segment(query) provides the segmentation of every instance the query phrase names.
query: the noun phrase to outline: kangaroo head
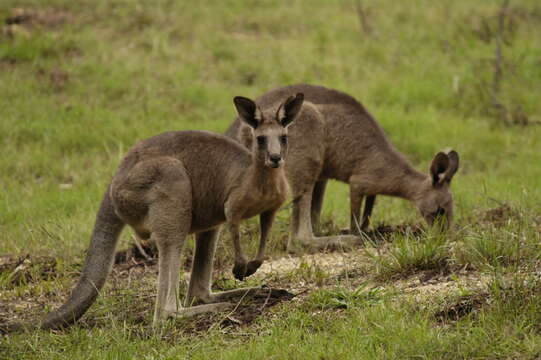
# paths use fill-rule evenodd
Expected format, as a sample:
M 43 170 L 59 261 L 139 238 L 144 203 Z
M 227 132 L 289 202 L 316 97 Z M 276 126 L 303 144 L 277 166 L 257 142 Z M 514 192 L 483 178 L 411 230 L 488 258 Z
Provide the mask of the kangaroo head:
M 450 187 L 450 183 L 459 166 L 459 157 L 457 152 L 452 150 L 447 152 L 439 152 L 433 159 L 430 169 L 430 175 L 429 180 L 424 183 L 416 203 L 417 207 L 424 218 L 429 225 L 438 224 L 447 229 L 451 225 L 453 218 L 453 199 Z
M 238 96 L 234 98 L 234 103 L 238 112 L 240 119 L 252 128 L 252 134 L 255 139 L 253 142 L 253 150 L 257 161 L 261 162 L 266 166 L 272 168 L 277 168 L 281 167 L 287 154 L 288 146 L 287 128 L 296 118 L 302 107 L 304 96 L 301 92 L 293 96 L 289 97 L 278 107 L 277 111 L 263 111 L 250 99 Z

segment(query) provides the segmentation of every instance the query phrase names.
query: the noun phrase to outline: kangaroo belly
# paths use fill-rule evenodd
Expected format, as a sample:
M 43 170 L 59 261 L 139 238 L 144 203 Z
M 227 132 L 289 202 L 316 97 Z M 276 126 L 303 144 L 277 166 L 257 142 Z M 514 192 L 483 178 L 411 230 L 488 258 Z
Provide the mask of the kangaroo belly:
M 194 211 L 192 215 L 192 219 L 190 232 L 195 233 L 211 229 L 223 224 L 226 220 L 224 212 L 223 206 L 220 208 L 211 207 L 203 208 L 194 208 Z
M 282 205 L 285 201 L 289 193 L 284 191 L 270 194 L 266 194 L 265 196 L 255 197 L 250 199 L 246 199 L 244 205 L 244 209 L 242 219 L 246 219 L 250 218 L 267 211 L 276 209 Z
M 242 219 L 247 219 L 255 216 L 264 212 L 268 211 L 272 209 L 275 209 L 280 206 L 281 202 L 277 202 L 273 203 L 267 203 L 259 205 L 254 206 L 250 208 L 246 209 L 242 217 Z

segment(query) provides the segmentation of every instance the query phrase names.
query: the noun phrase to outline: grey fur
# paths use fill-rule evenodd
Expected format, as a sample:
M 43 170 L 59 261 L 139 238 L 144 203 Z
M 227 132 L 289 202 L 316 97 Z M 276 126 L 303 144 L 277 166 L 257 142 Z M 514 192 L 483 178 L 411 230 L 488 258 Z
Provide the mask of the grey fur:
M 319 86 L 300 84 L 270 90 L 255 101 L 261 109 L 274 108 L 280 100 L 294 93 L 303 92 L 305 99 L 302 112 L 290 129 L 291 146 L 286 169 L 287 177 L 292 188 L 294 205 L 290 240 L 297 239 L 303 243 L 318 247 L 323 246 L 333 241 L 340 243 L 351 243 L 340 237 L 314 238 L 312 226 L 317 229 L 327 180 L 334 179 L 350 184 L 351 215 L 350 232 L 356 234 L 368 227 L 376 195 L 388 195 L 404 198 L 413 202 L 429 224 L 433 224 L 437 214 L 445 214 L 446 224 L 450 225 L 453 215 L 453 202 L 449 184 L 458 169 L 458 154 L 454 151 L 435 155 L 430 175 L 417 171 L 390 142 L 381 127 L 358 101 L 345 93 Z M 225 134 L 236 139 L 246 146 L 250 147 L 251 137 L 242 124 L 237 118 Z M 363 198 L 366 198 L 364 212 L 361 219 L 360 208 Z M 438 180 L 437 184 L 432 181 L 435 176 Z
M 242 98 L 240 105 L 235 101 L 237 108 L 252 126 L 257 121 L 257 128 L 249 131 L 252 137 L 262 136 L 268 138 L 265 146 L 254 145 L 251 151 L 225 136 L 202 131 L 167 132 L 139 142 L 127 154 L 121 163 L 103 199 L 96 221 L 86 261 L 79 281 L 65 304 L 49 314 L 37 324 L 14 324 L 10 330 L 32 327 L 50 329 L 68 326 L 78 320 L 95 300 L 111 269 L 118 238 L 125 224 L 129 224 L 140 238 L 151 238 L 156 242 L 159 252 L 159 269 L 158 290 L 153 323 L 157 324 L 167 317 L 177 315 L 188 316 L 204 312 L 221 310 L 230 306 L 229 299 L 257 289 L 239 289 L 216 293 L 211 292 L 213 258 L 221 226 L 225 222 L 232 236 L 235 249 L 235 276 L 241 279 L 255 272 L 264 260 L 265 245 L 276 211 L 288 196 L 289 190 L 283 166 L 288 147 L 280 139 L 287 135 L 287 130 L 275 112 L 260 112 L 256 120 L 255 105 L 250 99 Z M 261 245 L 255 260 L 248 262 L 244 257 L 240 243 L 239 222 L 261 213 Z M 178 294 L 180 257 L 185 239 L 191 233 L 196 233 L 196 246 L 190 281 L 184 307 L 177 302 Z M 302 106 L 302 94 L 298 94 L 294 100 Z M 291 122 L 297 114 L 290 112 Z M 190 306 L 201 301 L 204 305 Z

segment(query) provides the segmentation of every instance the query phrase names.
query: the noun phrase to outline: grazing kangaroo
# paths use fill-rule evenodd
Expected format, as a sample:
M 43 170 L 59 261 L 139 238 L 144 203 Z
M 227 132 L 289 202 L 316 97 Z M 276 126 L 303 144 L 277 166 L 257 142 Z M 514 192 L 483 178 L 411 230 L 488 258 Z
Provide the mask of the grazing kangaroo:
M 67 326 L 79 319 L 92 304 L 103 286 L 112 266 L 117 241 L 125 224 L 131 225 L 139 238 L 151 238 L 156 242 L 159 253 L 158 289 L 153 322 L 154 326 L 171 315 L 189 316 L 205 312 L 221 310 L 230 306 L 229 299 L 258 289 L 239 289 L 215 293 L 211 292 L 213 260 L 221 224 L 225 222 L 232 236 L 235 250 L 235 277 L 242 278 L 255 272 L 263 261 L 265 244 L 277 210 L 287 198 L 289 189 L 283 167 L 287 151 L 287 128 L 295 119 L 304 101 L 301 93 L 280 104 L 278 112 L 264 112 L 250 99 L 235 96 L 234 102 L 240 118 L 248 125 L 257 141 L 250 152 L 236 142 L 222 135 L 201 131 L 181 131 L 164 133 L 139 142 L 127 154 L 121 163 L 101 203 L 81 277 L 66 303 L 46 316 L 39 324 L 40 328 L 49 329 Z M 247 262 L 242 254 L 239 231 L 239 221 L 260 214 L 261 238 L 260 246 L 255 260 Z M 178 304 L 180 257 L 186 237 L 193 232 L 197 235 L 191 275 L 184 307 Z M 204 305 L 191 306 L 197 300 Z
M 429 225 L 433 224 L 437 218 L 443 217 L 447 226 L 451 225 L 453 214 L 453 204 L 450 183 L 459 166 L 459 158 L 456 151 L 440 152 L 434 157 L 428 175 L 414 169 L 403 155 L 394 148 L 379 125 L 358 101 L 345 93 L 319 86 L 300 84 L 275 89 L 259 97 L 255 102 L 263 109 L 274 106 L 282 98 L 296 92 L 303 92 L 305 99 L 303 110 L 289 130 L 290 146 L 286 173 L 294 196 L 291 233 L 288 248 L 294 238 L 309 246 L 316 239 L 315 247 L 322 245 L 321 238 L 314 238 L 312 227 L 318 228 L 327 179 L 335 179 L 349 184 L 351 213 L 350 232 L 357 235 L 368 227 L 376 195 L 388 195 L 404 198 L 413 202 Z M 249 147 L 252 140 L 246 127 L 237 119 L 225 133 Z M 360 209 L 363 198 L 366 198 L 364 211 L 361 218 Z

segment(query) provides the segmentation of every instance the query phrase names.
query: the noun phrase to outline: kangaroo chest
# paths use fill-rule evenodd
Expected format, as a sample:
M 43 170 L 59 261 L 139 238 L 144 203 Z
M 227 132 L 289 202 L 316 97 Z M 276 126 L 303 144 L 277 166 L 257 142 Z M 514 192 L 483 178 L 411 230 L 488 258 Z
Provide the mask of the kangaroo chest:
M 245 193 L 237 207 L 241 210 L 243 219 L 250 218 L 263 212 L 277 208 L 287 199 L 289 192 L 288 185 L 284 181 L 271 186 L 260 189 L 254 189 Z

